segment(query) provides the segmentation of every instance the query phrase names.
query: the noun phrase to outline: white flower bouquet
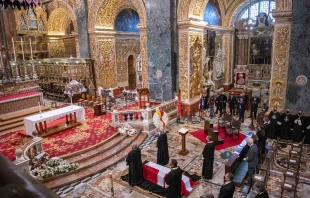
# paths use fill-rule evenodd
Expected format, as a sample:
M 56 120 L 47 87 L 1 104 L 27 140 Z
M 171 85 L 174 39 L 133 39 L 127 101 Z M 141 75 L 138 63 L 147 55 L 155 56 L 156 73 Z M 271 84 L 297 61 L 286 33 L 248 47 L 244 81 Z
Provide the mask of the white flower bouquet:
M 133 127 L 126 123 L 127 124 L 121 124 L 121 127 L 118 128 L 118 132 L 122 135 L 126 135 L 133 136 L 137 133 L 137 130 Z

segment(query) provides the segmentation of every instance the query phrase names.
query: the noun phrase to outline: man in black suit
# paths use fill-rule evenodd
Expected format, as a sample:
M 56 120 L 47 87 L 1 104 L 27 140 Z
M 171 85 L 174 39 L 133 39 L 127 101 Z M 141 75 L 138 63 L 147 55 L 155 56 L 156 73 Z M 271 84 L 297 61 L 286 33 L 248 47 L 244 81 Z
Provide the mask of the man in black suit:
M 231 115 L 235 116 L 235 112 L 236 98 L 233 94 L 235 93 L 232 92 L 228 99 L 228 101 L 230 108 L 230 115 Z
M 203 159 L 202 176 L 206 179 L 212 179 L 213 174 L 213 170 L 214 158 L 215 145 L 212 140 L 212 138 L 211 136 L 207 136 L 207 143 L 204 148 L 202 155 L 203 154 L 204 161 Z
M 251 99 L 251 115 L 250 113 L 251 117 L 254 113 L 254 119 L 256 120 L 257 115 L 258 105 L 260 102 L 260 98 L 255 96 L 255 94 Z
M 245 107 L 245 102 L 243 97 L 240 97 L 238 101 L 238 106 L 239 120 L 240 122 L 244 122 Z
M 254 198 L 269 198 L 268 192 L 266 191 L 265 186 L 263 182 L 258 181 L 256 182 L 255 183 L 253 189 L 256 189 L 257 193 L 258 193 L 256 197 Z
M 233 174 L 231 173 L 226 173 L 224 177 L 225 182 L 224 183 L 220 189 L 220 194 L 219 192 L 218 198 L 233 198 L 234 193 L 235 189 L 235 185 L 233 181 L 232 182 L 233 178 Z
M 177 162 L 175 159 L 171 159 L 170 166 L 171 166 L 171 170 L 168 174 L 166 178 L 166 182 L 167 186 L 166 195 L 167 198 L 181 198 L 181 190 L 182 174 L 182 170 L 178 167 Z
M 248 138 L 247 140 L 247 144 L 250 148 L 249 151 L 248 151 L 245 159 L 248 163 L 248 180 L 247 184 L 251 186 L 252 182 L 252 178 L 254 174 L 256 166 L 257 166 L 258 162 L 258 150 L 257 145 L 253 143 L 253 139 L 252 138 Z

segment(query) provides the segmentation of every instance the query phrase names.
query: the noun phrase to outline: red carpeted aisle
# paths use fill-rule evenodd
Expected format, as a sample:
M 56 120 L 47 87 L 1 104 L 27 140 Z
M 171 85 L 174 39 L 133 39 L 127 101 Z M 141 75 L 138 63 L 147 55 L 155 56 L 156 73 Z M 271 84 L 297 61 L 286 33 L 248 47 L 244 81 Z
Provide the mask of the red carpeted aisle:
M 219 136 L 224 139 L 224 143 L 222 144 L 216 145 L 215 149 L 217 150 L 221 150 L 227 148 L 238 145 L 244 140 L 245 137 L 246 136 L 240 133 L 239 141 L 238 138 L 237 140 L 238 136 L 234 135 L 234 140 L 230 139 L 232 138 L 228 136 L 227 135 L 225 139 L 224 129 L 220 129 L 219 132 Z M 203 129 L 191 132 L 190 133 L 190 134 L 201 141 L 205 143 L 207 143 L 206 140 L 207 135 L 204 133 L 204 129 Z M 214 129 L 217 129 L 217 127 L 214 127 Z
M 85 114 L 86 122 L 76 128 L 72 128 L 44 138 L 43 143 L 43 150 L 52 156 L 62 156 L 70 153 L 79 151 L 95 145 L 105 140 L 113 135 L 117 132 L 117 128 L 110 127 L 111 119 L 111 114 L 108 114 L 100 116 L 94 116 L 93 111 L 86 109 Z M 21 147 L 21 138 L 18 132 L 22 131 L 14 131 L 0 136 L 0 154 L 5 156 L 11 160 L 15 157 L 15 149 Z M 48 125 L 51 126 L 58 124 L 65 123 L 64 117 L 49 123 Z

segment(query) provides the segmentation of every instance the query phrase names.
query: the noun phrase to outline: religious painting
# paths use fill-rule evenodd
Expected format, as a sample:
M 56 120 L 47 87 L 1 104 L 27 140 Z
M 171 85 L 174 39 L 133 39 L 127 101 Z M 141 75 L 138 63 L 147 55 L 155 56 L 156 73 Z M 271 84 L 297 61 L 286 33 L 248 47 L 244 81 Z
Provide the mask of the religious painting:
M 250 64 L 264 64 L 269 65 L 271 64 L 272 46 L 272 37 L 270 36 L 265 36 L 261 37 L 251 37 L 250 40 L 250 61 L 249 59 Z
M 235 75 L 235 88 L 246 88 L 246 86 L 247 74 L 243 72 L 236 72 Z
M 221 16 L 219 5 L 217 0 L 209 0 L 209 2 L 208 2 L 204 12 L 204 21 L 205 21 L 210 25 L 216 25 L 220 26 L 222 25 L 222 21 Z
M 117 31 L 130 32 L 140 32 L 140 30 L 136 27 L 140 22 L 139 16 L 137 12 L 136 11 L 132 9 L 127 8 L 120 11 L 115 20 L 114 27 L 114 29 Z
M 216 32 L 214 31 L 208 30 L 208 35 L 209 51 L 209 56 L 215 56 L 215 44 Z

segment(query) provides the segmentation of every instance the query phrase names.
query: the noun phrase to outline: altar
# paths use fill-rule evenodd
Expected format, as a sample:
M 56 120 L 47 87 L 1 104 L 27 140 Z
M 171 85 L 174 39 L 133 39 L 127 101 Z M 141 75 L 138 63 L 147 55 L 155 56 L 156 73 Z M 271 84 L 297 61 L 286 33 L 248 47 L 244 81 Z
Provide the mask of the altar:
M 43 95 L 41 92 L 33 91 L 27 91 L 29 92 L 17 93 L 0 97 L 0 115 L 9 113 L 38 106 L 38 102 L 40 102 L 42 105 L 43 99 Z
M 165 180 L 168 174 L 168 173 L 172 170 L 168 168 L 152 162 L 149 162 L 144 165 L 143 166 L 143 178 L 147 180 L 162 187 L 165 187 Z M 194 182 L 188 177 L 184 175 L 182 175 L 181 192 L 181 194 L 188 196 L 193 189 L 194 185 L 198 184 L 198 182 Z
M 85 110 L 83 107 L 72 105 L 73 106 L 69 106 L 38 114 L 24 118 L 24 123 L 27 135 L 32 136 L 32 132 L 36 130 L 38 131 L 40 136 L 43 137 L 47 136 L 65 129 L 71 128 L 80 125 L 81 123 L 76 121 L 85 121 Z M 48 126 L 47 121 L 51 121 L 52 120 L 56 120 L 60 121 L 58 124 L 62 126 L 55 129 L 54 125 L 54 130 L 50 130 Z M 65 120 L 61 120 L 60 118 L 64 118 L 65 116 Z

